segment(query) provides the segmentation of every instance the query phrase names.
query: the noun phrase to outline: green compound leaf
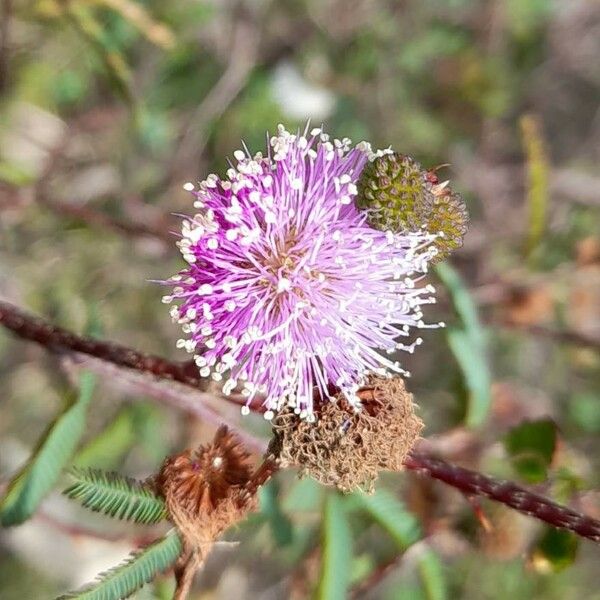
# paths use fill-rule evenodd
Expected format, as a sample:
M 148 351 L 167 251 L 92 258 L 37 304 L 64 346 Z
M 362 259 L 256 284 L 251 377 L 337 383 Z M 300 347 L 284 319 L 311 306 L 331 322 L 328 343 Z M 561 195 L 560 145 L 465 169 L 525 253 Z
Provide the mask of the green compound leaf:
M 77 500 L 85 507 L 93 511 L 102 513 L 114 518 L 145 524 L 157 523 L 166 518 L 167 514 L 164 501 L 156 495 L 149 485 L 131 478 L 116 474 L 93 469 L 73 469 L 72 474 L 76 481 L 62 492 L 71 499 Z
M 18 525 L 31 517 L 47 493 L 53 488 L 65 466 L 71 458 L 80 439 L 84 433 L 87 409 L 90 402 L 95 384 L 95 376 L 87 371 L 81 374 L 79 396 L 50 426 L 31 458 L 11 482 L 5 495 L 0 504 L 0 523 L 4 526 Z
M 400 548 L 405 549 L 418 541 L 421 535 L 418 521 L 411 513 L 407 511 L 403 504 L 388 491 L 380 487 L 374 495 L 359 494 L 355 495 L 359 502 L 359 506 L 369 514 L 375 522 L 379 524 L 395 541 Z
M 488 414 L 491 403 L 491 376 L 487 359 L 487 350 L 485 340 L 485 333 L 479 320 L 476 307 L 472 297 L 458 273 L 447 264 L 443 263 L 435 266 L 437 274 L 448 290 L 455 309 L 462 323 L 462 327 L 454 328 L 449 328 L 447 335 L 448 344 L 460 367 L 469 395 L 465 423 L 470 427 L 476 427 L 482 425 Z
M 513 466 L 520 477 L 529 483 L 539 483 L 547 480 L 547 472 L 555 452 L 557 441 L 557 431 L 555 423 L 550 419 L 540 419 L 542 420 L 524 422 L 509 431 L 504 440 L 504 445 Z
M 182 553 L 182 543 L 178 534 L 173 530 L 164 537 L 146 547 L 134 552 L 123 563 L 104 573 L 100 574 L 96 582 L 92 583 L 78 591 L 71 592 L 58 598 L 57 600 L 120 600 L 128 597 L 145 584 L 150 582 L 159 574 L 170 568 Z
M 323 518 L 322 564 L 319 583 L 315 597 L 319 600 L 342 600 L 346 599 L 351 575 L 352 551 L 352 537 L 343 500 L 338 493 L 330 493 L 326 500 Z

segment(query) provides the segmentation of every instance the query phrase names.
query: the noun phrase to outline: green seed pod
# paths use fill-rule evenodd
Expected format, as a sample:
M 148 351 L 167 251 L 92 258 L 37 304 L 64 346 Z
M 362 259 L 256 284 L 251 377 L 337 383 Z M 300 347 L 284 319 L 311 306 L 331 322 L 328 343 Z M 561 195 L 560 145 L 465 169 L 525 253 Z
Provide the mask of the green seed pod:
M 465 204 L 460 195 L 452 191 L 446 183 L 440 184 L 434 171 L 427 171 L 416 161 L 410 157 L 396 153 L 391 153 L 376 158 L 365 167 L 359 179 L 356 204 L 359 209 L 366 212 L 368 224 L 377 229 L 398 232 L 424 229 L 428 232 L 440 234 L 434 243 L 439 252 L 433 262 L 438 262 L 448 257 L 451 252 L 461 246 L 467 230 L 468 216 Z
M 436 263 L 445 259 L 456 249 L 462 246 L 464 237 L 467 231 L 469 218 L 464 201 L 460 195 L 448 190 L 447 194 L 435 196 L 431 211 L 427 217 L 426 228 L 429 232 L 442 234 L 434 241 L 438 253 L 432 262 Z
M 367 212 L 367 222 L 376 229 L 398 231 L 419 229 L 423 223 L 423 215 L 428 213 L 434 199 L 426 172 L 419 163 L 410 157 L 395 153 L 377 157 L 365 167 L 358 182 L 357 207 Z

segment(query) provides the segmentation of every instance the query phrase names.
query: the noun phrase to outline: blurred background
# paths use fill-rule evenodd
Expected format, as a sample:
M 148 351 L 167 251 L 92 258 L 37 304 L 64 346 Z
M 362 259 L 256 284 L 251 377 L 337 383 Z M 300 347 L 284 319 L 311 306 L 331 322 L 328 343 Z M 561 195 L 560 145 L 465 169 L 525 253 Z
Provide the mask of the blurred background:
M 472 222 L 463 248 L 432 277 L 441 292 L 428 320 L 445 320 L 449 329 L 425 331 L 424 344 L 404 361 L 414 375 L 408 385 L 420 407 L 429 448 L 455 462 L 518 481 L 600 518 L 600 341 L 600 4 L 595 0 L 252 0 L 235 2 L 227 0 L 0 0 L 0 297 L 77 332 L 88 332 L 181 361 L 187 356 L 174 346 L 179 333 L 160 301 L 161 289 L 149 281 L 169 277 L 183 265 L 175 249 L 176 214 L 193 211 L 182 184 L 222 170 L 242 139 L 254 151 L 263 149 L 266 130 L 323 122 L 330 133 L 413 155 L 427 167 L 449 163 L 439 173 L 466 197 Z M 387 513 L 353 495 L 343 499 L 353 547 L 335 575 L 348 578 L 349 597 L 412 600 L 470 599 L 599 599 L 597 547 L 551 531 L 500 506 L 472 506 L 456 492 L 410 474 L 384 476 L 380 486 L 388 499 Z M 328 535 L 321 512 L 326 489 L 288 473 L 279 475 L 262 494 L 260 512 L 227 537 L 198 578 L 193 598 L 308 598 L 323 573 L 321 541 Z M 45 598 L 92 579 L 96 573 L 118 562 L 148 531 L 92 517 L 53 493 L 36 517 L 21 527 L 0 532 L 0 596 L 3 600 Z M 151 401 L 141 393 L 105 381 L 96 389 L 77 462 L 143 477 L 153 472 L 167 454 L 210 438 L 214 427 Z M 55 357 L 0 330 L 0 480 L 6 481 L 30 453 L 40 435 L 65 404 L 71 385 Z M 168 576 L 138 593 L 137 598 L 168 598 L 172 584 Z M 246 417 L 241 427 L 266 440 L 269 431 L 260 418 Z M 216 403 L 215 408 L 239 420 L 238 410 Z

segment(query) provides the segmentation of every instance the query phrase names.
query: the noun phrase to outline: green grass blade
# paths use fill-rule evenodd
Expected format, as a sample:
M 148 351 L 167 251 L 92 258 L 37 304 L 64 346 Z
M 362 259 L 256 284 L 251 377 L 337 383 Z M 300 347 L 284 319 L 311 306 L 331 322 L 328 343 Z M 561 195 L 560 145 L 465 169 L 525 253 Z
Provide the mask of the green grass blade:
M 81 374 L 79 396 L 50 426 L 31 458 L 11 482 L 5 495 L 0 503 L 0 523 L 4 526 L 18 525 L 31 517 L 44 497 L 55 485 L 62 471 L 72 456 L 85 428 L 87 410 L 95 385 L 95 376 L 87 371 Z
M 415 516 L 407 510 L 397 498 L 385 489 L 380 489 L 373 495 L 355 494 L 359 507 L 369 514 L 374 521 L 392 537 L 401 551 L 405 551 L 421 538 L 421 528 Z M 427 600 L 446 600 L 447 596 L 445 579 L 442 566 L 436 554 L 427 547 L 419 556 L 417 560 L 418 568 L 424 595 Z
M 281 508 L 281 502 L 279 485 L 275 480 L 271 480 L 267 485 L 263 486 L 259 489 L 260 511 L 262 515 L 266 518 L 270 528 L 273 540 L 278 547 L 289 546 L 293 541 L 293 525 L 290 519 Z
M 94 467 L 104 469 L 111 469 L 116 468 L 123 458 L 131 449 L 137 441 L 140 417 L 142 406 L 131 405 L 122 408 L 105 428 L 84 447 L 78 452 L 74 460 L 74 465 L 79 468 Z
M 352 537 L 343 500 L 338 493 L 330 493 L 327 498 L 324 511 L 323 523 L 322 561 L 320 578 L 316 595 L 317 600 L 344 600 L 347 596 L 347 591 L 349 586 L 352 557 Z
M 423 587 L 427 600 L 447 600 L 448 596 L 447 586 L 442 563 L 436 553 L 428 548 L 418 560 L 418 568 Z
M 550 167 L 540 129 L 540 122 L 533 115 L 524 115 L 520 120 L 520 126 L 527 164 L 527 201 L 529 212 L 529 222 L 527 246 L 527 255 L 530 260 L 542 240 L 546 226 L 549 191 L 549 175 Z
M 478 310 L 471 294 L 465 285 L 461 277 L 457 271 L 447 263 L 441 263 L 435 266 L 436 273 L 449 292 L 453 305 L 465 329 L 469 334 L 471 338 L 483 344 L 485 336 L 478 314 Z
M 421 535 L 419 523 L 412 513 L 407 511 L 403 504 L 388 491 L 380 487 L 374 495 L 359 494 L 355 495 L 361 508 L 369 514 L 375 522 L 379 524 L 395 541 L 400 548 L 406 549 L 418 540 Z
M 479 319 L 476 306 L 471 295 L 459 275 L 452 267 L 444 262 L 436 266 L 436 272 L 448 290 L 450 294 L 454 307 L 462 323 L 462 327 L 450 328 L 447 335 L 448 344 L 460 367 L 469 394 L 465 420 L 468 427 L 477 427 L 483 424 L 488 415 L 491 403 L 491 376 L 487 359 L 487 350 L 484 330 Z
M 482 356 L 481 351 L 465 331 L 457 329 L 448 329 L 447 334 L 448 344 L 460 367 L 469 394 L 465 422 L 470 427 L 477 427 L 484 422 L 488 414 L 491 403 L 491 379 L 485 360 Z
M 166 518 L 166 508 L 163 500 L 155 494 L 149 485 L 131 478 L 114 473 L 109 473 L 98 470 L 90 469 L 83 470 L 75 469 L 71 472 L 76 481 L 63 492 L 67 496 L 72 499 L 77 500 L 85 507 L 93 511 L 102 513 L 114 518 L 146 524 L 156 523 Z
M 133 553 L 123 563 L 112 569 L 99 575 L 98 580 L 79 590 L 62 596 L 56 600 L 120 600 L 128 597 L 145 584 L 150 582 L 159 574 L 170 568 L 175 562 L 182 552 L 182 543 L 178 533 L 173 530 L 164 537 L 144 548 Z

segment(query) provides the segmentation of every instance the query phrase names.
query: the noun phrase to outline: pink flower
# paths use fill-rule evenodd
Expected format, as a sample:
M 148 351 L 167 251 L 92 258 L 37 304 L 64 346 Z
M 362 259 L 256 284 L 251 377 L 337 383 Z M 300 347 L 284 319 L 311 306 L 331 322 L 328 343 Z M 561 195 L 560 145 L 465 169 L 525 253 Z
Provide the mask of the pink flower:
M 375 156 L 365 142 L 353 148 L 349 139 L 332 140 L 318 128 L 294 136 L 280 126 L 265 157 L 239 150 L 234 153 L 236 164 L 228 170 L 226 179 L 211 174 L 195 189 L 192 184 L 185 184 L 195 198 L 196 215 L 184 221 L 179 247 L 189 266 L 167 282 L 174 288 L 164 302 L 178 301 L 171 314 L 189 337 L 178 344 L 194 354 L 201 375 L 222 381 L 225 394 L 241 384 L 249 403 L 256 395 L 264 398 L 267 419 L 282 406 L 291 405 L 300 415 L 312 418 L 313 402 L 331 398 L 336 387 L 356 404 L 354 393 L 368 373 L 405 373 L 393 356 L 399 350 L 412 351 L 420 338 L 407 345 L 399 341 L 409 336 L 412 328 L 423 327 L 421 305 L 432 302 L 433 287 L 416 287 L 435 252 L 430 245 L 435 236 L 426 232 L 396 233 L 372 229 L 354 204 L 357 180 L 369 158 Z

